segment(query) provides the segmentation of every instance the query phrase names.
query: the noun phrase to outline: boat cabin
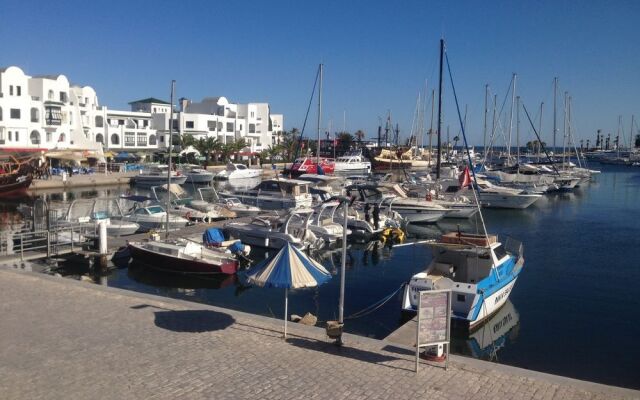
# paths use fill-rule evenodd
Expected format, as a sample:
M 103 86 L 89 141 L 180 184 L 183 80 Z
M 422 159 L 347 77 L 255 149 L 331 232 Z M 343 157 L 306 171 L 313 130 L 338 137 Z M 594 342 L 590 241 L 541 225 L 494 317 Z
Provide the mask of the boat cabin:
M 308 194 L 310 182 L 300 180 L 288 179 L 272 179 L 263 181 L 252 190 L 256 190 L 260 192 L 269 192 L 294 196 L 298 196 Z

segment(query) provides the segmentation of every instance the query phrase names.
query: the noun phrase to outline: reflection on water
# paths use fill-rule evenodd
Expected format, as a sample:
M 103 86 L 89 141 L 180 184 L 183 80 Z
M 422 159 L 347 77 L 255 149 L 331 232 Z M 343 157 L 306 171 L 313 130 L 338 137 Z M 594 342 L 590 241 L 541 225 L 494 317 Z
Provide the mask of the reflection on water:
M 129 265 L 128 272 L 128 276 L 135 281 L 142 284 L 159 287 L 182 289 L 219 289 L 235 285 L 237 281 L 237 275 L 213 275 L 201 276 L 174 274 L 160 271 L 142 263 L 137 262 L 133 262 Z
M 470 332 L 466 329 L 452 328 L 452 352 L 477 358 L 489 361 L 498 361 L 498 352 L 516 340 L 519 332 L 519 315 L 517 311 L 509 299 L 502 308 L 501 308 L 481 326 L 475 328 Z

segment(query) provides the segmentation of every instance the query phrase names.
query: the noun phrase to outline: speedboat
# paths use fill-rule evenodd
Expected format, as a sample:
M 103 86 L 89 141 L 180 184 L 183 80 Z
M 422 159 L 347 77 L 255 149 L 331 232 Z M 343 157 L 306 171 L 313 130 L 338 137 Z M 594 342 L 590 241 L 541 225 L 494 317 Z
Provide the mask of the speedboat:
M 159 205 L 152 205 L 148 206 L 140 205 L 135 205 L 131 213 L 121 217 L 123 221 L 127 221 L 137 223 L 140 227 L 139 231 L 162 230 L 166 229 L 167 219 L 167 214 L 164 208 Z M 169 214 L 169 230 L 176 230 L 186 226 L 189 222 L 189 220 L 181 216 Z
M 97 207 L 98 199 L 94 200 L 75 200 L 70 203 L 68 208 L 61 220 L 57 221 L 58 225 L 73 225 L 96 226 L 103 221 L 106 224 L 108 236 L 118 236 L 131 235 L 141 228 L 136 222 L 125 221 L 115 218 L 111 218 L 108 210 L 102 210 Z M 110 200 L 115 202 L 115 198 Z
M 306 220 L 299 219 L 291 223 L 291 227 L 296 228 L 303 227 L 303 229 L 308 229 L 312 231 L 316 237 L 323 239 L 327 244 L 332 244 L 342 240 L 344 233 L 343 226 L 334 219 L 336 211 L 340 204 L 337 202 L 326 202 L 311 210 L 296 210 L 296 213 L 303 215 L 305 213 L 310 214 Z M 348 235 L 351 233 L 348 228 L 346 234 Z
M 283 170 L 282 174 L 286 176 L 294 177 L 304 174 L 333 174 L 335 166 L 333 160 L 325 158 L 320 158 L 318 161 L 316 157 L 303 157 L 295 160 L 291 165 L 291 167 Z
M 443 235 L 440 239 L 427 241 L 427 245 L 432 249 L 433 259 L 425 270 L 414 275 L 405 287 L 402 306 L 404 312 L 413 313 L 417 311 L 420 291 L 443 290 L 452 290 L 452 317 L 467 322 L 471 327 L 490 317 L 505 304 L 523 266 L 524 262 L 522 244 L 512 239 L 507 240 L 506 244 L 500 243 L 496 235 L 480 235 L 458 232 L 451 232 Z
M 364 173 L 369 174 L 371 171 L 371 163 L 363 156 L 361 151 L 354 151 L 346 154 L 340 157 L 335 160 L 334 171 L 336 173 Z
M 201 210 L 205 210 L 214 205 L 224 208 L 237 217 L 255 216 L 262 211 L 259 207 L 243 204 L 239 199 L 232 197 L 228 197 L 224 199 L 220 198 L 214 187 L 208 187 L 206 188 L 199 188 L 198 191 L 200 199 L 191 201 L 191 207 Z
M 542 197 L 540 193 L 531 193 L 521 189 L 511 188 L 495 185 L 488 181 L 477 177 L 477 183 L 472 184 L 477 188 L 480 203 L 483 207 L 492 208 L 525 209 Z M 439 181 L 443 189 L 444 196 L 455 196 L 464 195 L 467 189 L 461 188 L 457 179 L 445 179 Z
M 216 174 L 216 179 L 230 180 L 241 179 L 254 178 L 262 176 L 263 170 L 261 169 L 252 169 L 243 164 L 239 164 L 227 163 L 226 169 Z
M 133 177 L 131 179 L 134 185 L 144 187 L 159 186 L 167 183 L 168 177 L 168 173 L 165 167 L 158 166 L 151 169 L 141 171 L 140 174 Z M 185 183 L 188 177 L 179 172 L 171 171 L 170 178 L 171 183 L 180 185 Z
M 265 210 L 278 210 L 294 208 L 307 208 L 311 207 L 312 199 L 309 189 L 310 182 L 291 179 L 268 179 L 263 181 L 253 188 L 248 190 L 232 192 L 223 191 L 218 193 L 220 197 L 224 199 L 231 198 L 237 198 L 244 204 L 255 206 Z
M 168 272 L 192 274 L 221 274 L 232 275 L 238 271 L 239 263 L 235 256 L 217 248 L 211 248 L 191 240 L 179 238 L 178 239 L 156 240 L 151 240 L 143 242 L 129 242 L 128 247 L 133 261 L 139 261 L 156 269 Z
M 163 205 L 167 203 L 166 199 L 161 199 L 158 195 L 157 191 L 161 189 L 167 192 L 167 196 L 169 196 L 169 210 L 170 214 L 181 216 L 191 221 L 200 222 L 209 222 L 225 218 L 235 217 L 235 214 L 228 212 L 223 212 L 222 207 L 211 204 L 205 206 L 196 201 L 200 207 L 193 207 L 193 199 L 186 196 L 186 192 L 178 185 L 172 184 L 167 191 L 167 185 L 157 186 L 151 187 L 154 198 L 157 203 Z
M 192 167 L 193 168 L 183 169 L 182 172 L 186 177 L 186 182 L 190 183 L 201 184 L 206 184 L 212 182 L 214 178 L 214 173 L 210 172 L 205 169 Z
M 279 249 L 289 243 L 297 247 L 304 247 L 313 244 L 320 240 L 324 243 L 323 239 L 318 239 L 311 230 L 307 229 L 308 221 L 308 215 L 302 215 L 295 212 L 290 212 L 284 219 L 278 215 L 254 217 L 250 222 L 229 222 L 224 225 L 225 232 L 231 237 L 242 240 L 242 242 L 250 245 L 274 249 Z M 301 224 L 299 220 L 303 221 Z

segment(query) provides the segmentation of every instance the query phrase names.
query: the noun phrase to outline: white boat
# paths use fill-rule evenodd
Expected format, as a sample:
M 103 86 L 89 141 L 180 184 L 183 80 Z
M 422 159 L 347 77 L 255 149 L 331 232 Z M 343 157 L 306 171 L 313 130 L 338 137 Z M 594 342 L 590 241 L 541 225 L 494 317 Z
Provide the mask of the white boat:
M 230 163 L 226 165 L 226 169 L 216 174 L 216 179 L 230 180 L 241 179 L 254 178 L 262 176 L 263 170 L 261 169 L 252 169 L 243 164 L 236 164 Z
M 232 197 L 228 197 L 224 199 L 220 198 L 215 188 L 211 187 L 199 188 L 198 192 L 200 199 L 191 201 L 191 207 L 201 210 L 205 210 L 214 205 L 222 207 L 226 209 L 237 217 L 241 217 L 254 216 L 258 214 L 262 211 L 259 207 L 243 204 L 239 199 Z
M 506 302 L 524 263 L 522 246 L 519 242 L 511 240 L 504 244 L 500 243 L 495 235 L 479 235 L 456 232 L 445 233 L 439 240 L 430 240 L 426 243 L 432 248 L 433 259 L 425 270 L 414 275 L 405 288 L 402 307 L 403 311 L 411 313 L 416 311 L 420 292 L 427 290 L 449 289 L 453 291 L 452 311 L 453 318 L 468 322 L 471 327 L 486 319 L 500 309 Z
M 168 200 L 158 195 L 159 190 L 164 191 L 169 198 L 169 210 L 170 214 L 180 216 L 188 220 L 198 222 L 209 222 L 225 218 L 231 218 L 237 215 L 223 210 L 221 206 L 210 204 L 206 205 L 202 204 L 196 200 L 197 207 L 193 206 L 194 200 L 186 196 L 186 192 L 179 185 L 171 184 L 167 193 L 167 184 L 160 186 L 152 186 L 151 190 L 153 194 L 153 199 L 159 204 L 166 205 Z
M 95 200 L 75 200 L 71 202 L 62 220 L 58 222 L 59 226 L 62 223 L 73 225 L 78 224 L 96 226 L 101 222 L 105 222 L 107 227 L 107 236 L 119 236 L 130 235 L 138 231 L 140 227 L 137 223 L 111 218 L 109 210 L 98 209 L 97 204 L 99 200 Z M 111 199 L 115 203 L 115 199 Z
M 477 179 L 478 194 L 480 203 L 483 207 L 492 208 L 524 209 L 530 206 L 543 196 L 538 193 L 529 193 L 521 189 L 509 188 L 496 185 L 479 177 Z M 464 195 L 468 190 L 464 188 L 460 189 L 458 179 L 446 179 L 439 181 L 443 188 L 443 192 L 455 196 Z
M 328 244 L 332 244 L 342 240 L 344 233 L 343 226 L 334 219 L 336 211 L 340 204 L 337 202 L 327 202 L 318 206 L 314 209 L 304 211 L 296 209 L 296 213 L 303 215 L 306 213 L 310 215 L 307 220 L 300 219 L 291 223 L 291 228 L 302 227 L 311 230 L 315 236 L 322 239 Z M 351 233 L 348 228 L 346 234 L 348 235 Z
M 352 173 L 361 172 L 366 174 L 370 173 L 372 167 L 370 162 L 363 156 L 361 151 L 357 151 L 348 153 L 336 159 L 334 167 L 334 173 Z
M 400 214 L 386 207 L 383 203 L 385 198 L 378 203 L 378 207 L 380 211 L 378 225 L 376 229 L 372 216 L 372 211 L 371 204 L 369 211 L 367 220 L 367 213 L 364 209 L 367 205 L 359 202 L 355 202 L 348 208 L 347 226 L 352 232 L 358 235 L 371 235 L 379 233 L 388 228 L 399 228 L 405 222 Z M 334 222 L 342 224 L 344 220 L 343 208 L 338 208 L 334 215 Z
M 131 213 L 126 215 L 122 216 L 122 220 L 137 223 L 140 227 L 140 231 L 159 230 L 166 230 L 167 214 L 164 208 L 159 205 L 152 205 L 150 206 L 135 206 Z M 169 214 L 169 230 L 176 230 L 186 226 L 189 222 L 189 220 L 180 216 Z
M 276 215 L 255 217 L 249 222 L 229 222 L 224 225 L 225 232 L 230 236 L 250 245 L 274 249 L 279 249 L 289 243 L 297 247 L 303 247 L 315 244 L 319 240 L 324 243 L 323 239 L 318 239 L 311 230 L 305 228 L 308 221 L 308 215 L 302 215 L 292 212 L 284 218 Z M 298 220 L 303 220 L 302 224 L 298 224 Z
M 200 168 L 190 168 L 182 170 L 182 174 L 186 176 L 186 182 L 191 183 L 200 184 L 204 184 L 212 182 L 215 176 L 215 174 L 204 169 Z
M 168 177 L 166 167 L 159 166 L 154 168 L 140 171 L 140 174 L 130 178 L 134 185 L 144 187 L 159 186 L 167 183 Z M 186 183 L 187 177 L 179 172 L 171 171 L 171 183 L 180 185 Z
M 295 208 L 310 208 L 312 204 L 312 196 L 309 189 L 310 182 L 292 179 L 269 179 L 263 181 L 255 187 L 249 190 L 230 192 L 222 191 L 218 193 L 220 197 L 224 199 L 233 198 L 239 199 L 242 203 L 258 207 L 264 210 L 279 210 Z

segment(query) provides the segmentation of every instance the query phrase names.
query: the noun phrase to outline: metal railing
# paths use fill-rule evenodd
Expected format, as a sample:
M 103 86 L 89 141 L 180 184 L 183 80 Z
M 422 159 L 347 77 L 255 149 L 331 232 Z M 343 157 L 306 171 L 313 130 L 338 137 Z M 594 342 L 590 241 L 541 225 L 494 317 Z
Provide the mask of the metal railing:
M 42 257 L 48 257 L 80 250 L 83 246 L 92 242 L 97 235 L 97 226 L 94 224 L 77 224 L 73 225 L 58 226 L 49 230 L 40 230 L 29 232 L 4 232 L 0 233 L 0 256 L 4 256 L 19 255 L 20 260 L 24 260 L 26 254 L 41 253 Z

